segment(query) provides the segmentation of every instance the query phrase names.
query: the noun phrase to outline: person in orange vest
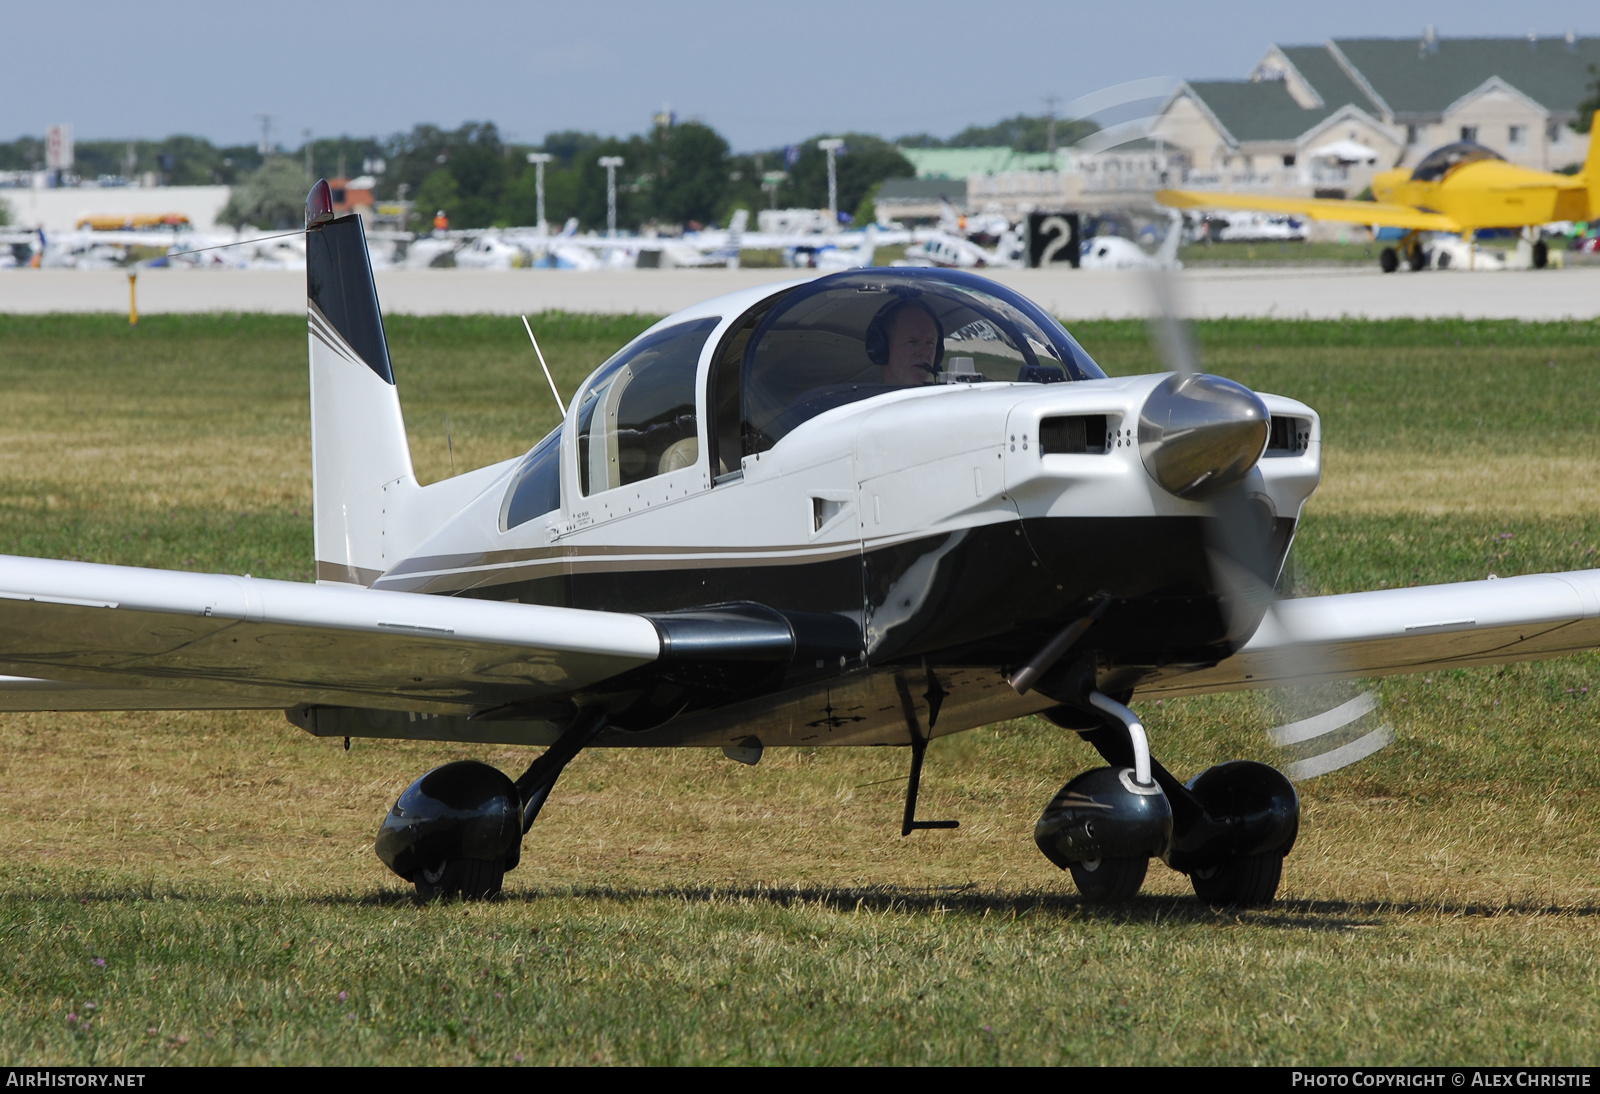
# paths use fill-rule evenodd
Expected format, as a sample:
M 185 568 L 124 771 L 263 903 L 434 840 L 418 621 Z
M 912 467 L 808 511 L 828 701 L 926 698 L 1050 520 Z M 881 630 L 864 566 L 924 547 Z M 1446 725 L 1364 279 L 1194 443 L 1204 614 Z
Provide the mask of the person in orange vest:
M 433 223 L 433 227 L 435 234 L 442 235 L 449 229 L 449 222 L 444 210 L 440 209 L 436 213 Z

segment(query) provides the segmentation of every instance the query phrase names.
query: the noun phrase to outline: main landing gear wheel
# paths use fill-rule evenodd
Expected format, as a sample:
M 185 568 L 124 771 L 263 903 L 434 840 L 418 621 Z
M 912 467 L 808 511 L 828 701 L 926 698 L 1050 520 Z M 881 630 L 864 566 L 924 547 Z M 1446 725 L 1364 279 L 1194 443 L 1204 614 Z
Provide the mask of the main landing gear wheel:
M 1281 853 L 1264 853 L 1230 859 L 1219 866 L 1193 872 L 1190 877 L 1196 895 L 1203 902 L 1215 908 L 1264 908 L 1272 903 L 1279 885 L 1285 856 Z
M 1386 247 L 1380 253 L 1380 267 L 1384 273 L 1393 273 L 1399 268 L 1399 256 L 1394 247 Z
M 1143 857 L 1108 857 L 1069 864 L 1069 870 L 1075 884 L 1087 904 L 1118 904 L 1127 902 L 1137 895 L 1146 877 L 1149 860 Z
M 502 888 L 505 870 L 505 863 L 471 859 L 461 859 L 440 863 L 416 872 L 412 879 L 419 899 L 425 901 L 443 898 L 485 899 L 498 895 Z
M 1535 242 L 1532 249 L 1532 264 L 1535 269 L 1543 269 L 1547 267 L 1549 258 L 1549 250 L 1547 242 L 1541 239 Z
M 1406 256 L 1408 265 L 1412 271 L 1421 271 L 1427 266 L 1427 256 L 1420 244 L 1413 243 L 1408 251 Z

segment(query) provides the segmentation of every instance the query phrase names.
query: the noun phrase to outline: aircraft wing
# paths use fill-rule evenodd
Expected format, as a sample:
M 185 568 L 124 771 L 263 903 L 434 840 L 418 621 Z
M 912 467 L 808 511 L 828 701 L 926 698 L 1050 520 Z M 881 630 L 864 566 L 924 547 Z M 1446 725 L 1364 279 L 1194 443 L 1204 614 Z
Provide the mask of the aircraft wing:
M 1249 642 L 1237 654 L 1213 667 L 1159 679 L 1140 688 L 1140 694 L 1177 695 L 1270 687 L 1299 682 L 1409 673 L 1559 656 L 1600 647 L 1600 569 L 1279 601 Z
M 0 674 L 0 710 L 287 708 L 304 703 L 455 713 L 565 693 L 655 661 L 661 656 L 661 640 L 652 622 L 637 615 L 66 561 L 0 556 Z
M 1242 209 L 1302 216 L 1312 219 L 1355 223 L 1417 230 L 1459 233 L 1463 227 L 1447 216 L 1400 204 L 1332 199 L 1276 197 L 1258 194 L 1175 190 L 1159 190 L 1155 196 L 1157 201 L 1170 207 L 1190 208 Z

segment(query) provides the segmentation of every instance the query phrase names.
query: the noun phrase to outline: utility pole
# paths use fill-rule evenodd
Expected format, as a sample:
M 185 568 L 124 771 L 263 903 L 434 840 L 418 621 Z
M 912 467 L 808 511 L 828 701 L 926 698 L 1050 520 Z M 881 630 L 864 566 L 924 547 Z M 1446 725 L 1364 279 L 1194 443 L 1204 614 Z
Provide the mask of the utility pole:
M 841 138 L 828 138 L 817 141 L 817 147 L 825 152 L 827 157 L 828 187 L 828 205 L 830 217 L 830 230 L 838 230 L 837 186 L 836 177 L 836 155 L 845 143 Z
M 619 156 L 605 156 L 599 158 L 598 163 L 607 170 L 607 200 L 608 204 L 607 221 L 607 237 L 616 237 L 616 194 L 615 175 L 616 169 L 624 164 L 624 158 Z
M 262 128 L 262 136 L 259 150 L 264 161 L 271 152 L 270 135 L 270 127 L 273 116 L 267 113 L 255 115 L 260 120 Z
M 308 185 L 313 181 L 313 159 L 311 137 L 312 131 L 309 127 L 303 130 L 305 174 Z
M 542 152 L 531 152 L 526 155 L 527 162 L 536 165 L 536 201 L 537 227 L 541 235 L 547 234 L 545 202 L 545 166 L 553 158 L 551 154 Z

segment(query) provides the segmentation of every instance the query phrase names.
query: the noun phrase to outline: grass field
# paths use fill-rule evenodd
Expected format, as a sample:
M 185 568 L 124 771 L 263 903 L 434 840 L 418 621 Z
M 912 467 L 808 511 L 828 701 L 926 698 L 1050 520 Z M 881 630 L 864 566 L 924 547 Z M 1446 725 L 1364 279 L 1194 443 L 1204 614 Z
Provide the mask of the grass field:
M 1033 818 L 1062 781 L 1099 761 L 1071 736 L 1027 719 L 938 741 L 930 751 L 921 812 L 962 819 L 959 831 L 897 835 L 906 758 L 899 750 L 770 752 L 756 769 L 699 750 L 585 753 L 565 773 L 499 903 L 418 907 L 370 851 L 378 821 L 401 789 L 429 766 L 470 755 L 518 772 L 528 757 L 517 750 L 310 739 L 277 714 L 0 715 L 0 937 L 0 1057 L 11 1063 L 1336 1063 L 1593 1061 L 1600 1027 L 1600 743 L 1595 734 L 1600 656 L 1388 680 L 1382 693 L 1399 741 L 1363 764 L 1302 785 L 1304 826 L 1274 909 L 1237 915 L 1206 910 L 1158 863 L 1141 898 L 1117 912 L 1087 908 L 1030 842 Z M 1235 322 L 1199 325 L 1208 369 L 1311 402 L 1326 421 L 1325 485 L 1309 507 L 1292 562 L 1296 587 L 1324 592 L 1594 566 L 1600 538 L 1599 324 Z M 0 318 L 0 552 L 309 579 L 311 542 L 304 325 L 286 317 L 151 317 L 134 330 L 110 317 Z M 388 324 L 415 460 L 425 482 L 521 452 L 554 423 L 555 409 L 516 320 L 399 318 Z M 1268 704 L 1235 694 L 1144 708 L 1156 752 L 1184 776 L 1229 756 L 1264 758 Z M 544 316 L 537 329 L 563 392 L 649 319 Z M 1156 367 L 1140 323 L 1079 323 L 1077 337 L 1113 373 Z

